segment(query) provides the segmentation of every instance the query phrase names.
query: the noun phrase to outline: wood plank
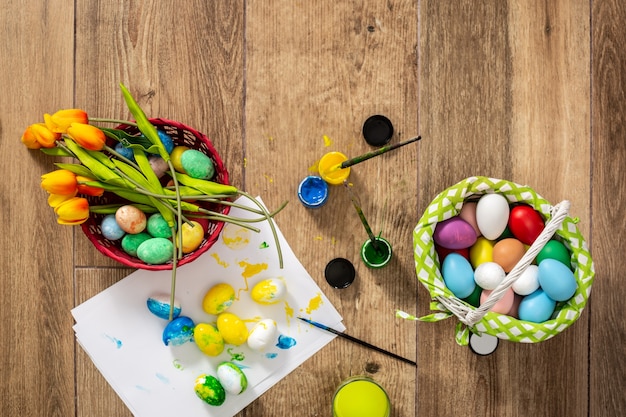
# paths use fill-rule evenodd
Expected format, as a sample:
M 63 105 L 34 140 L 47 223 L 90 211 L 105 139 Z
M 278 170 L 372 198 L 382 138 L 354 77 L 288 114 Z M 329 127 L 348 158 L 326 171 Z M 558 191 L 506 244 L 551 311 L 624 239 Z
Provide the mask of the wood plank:
M 626 175 L 624 169 L 626 158 L 626 144 L 624 140 L 626 105 L 626 57 L 623 46 L 626 39 L 626 29 L 623 23 L 626 18 L 626 11 L 620 1 L 593 1 L 592 6 L 592 58 L 592 174 L 592 195 L 593 227 L 591 236 L 593 257 L 596 269 L 596 281 L 593 288 L 590 342 L 590 416 L 621 415 L 626 412 L 626 362 L 624 352 L 626 340 L 626 325 L 620 314 L 626 294 L 623 278 L 624 261 L 622 255 L 626 249 L 624 241 L 613 237 L 616 232 L 626 228 L 624 217 L 626 186 Z
M 297 201 L 296 192 L 299 183 L 305 176 L 316 172 L 315 164 L 328 151 L 340 151 L 352 157 L 371 150 L 361 137 L 362 124 L 371 114 L 385 114 L 397 128 L 394 143 L 417 135 L 416 2 L 402 1 L 376 3 L 320 1 L 314 2 L 248 2 L 246 38 L 246 188 L 261 195 L 270 208 L 287 199 L 291 203 L 276 219 L 295 253 L 343 316 L 349 334 L 380 343 L 382 347 L 415 358 L 415 324 L 394 318 L 395 307 L 414 312 L 416 287 L 411 246 L 411 233 L 417 214 L 415 206 L 417 146 L 388 154 L 353 167 L 350 179 L 362 203 L 364 214 L 374 229 L 392 242 L 396 259 L 382 270 L 368 270 L 359 259 L 359 249 L 367 236 L 342 186 L 331 186 L 329 203 L 317 210 L 306 209 Z M 336 340 L 245 410 L 243 415 L 289 415 L 293 409 L 306 409 L 306 415 L 328 415 L 333 392 L 343 378 L 356 374 L 370 374 L 388 388 L 395 415 L 414 416 L 415 369 L 340 340 Z M 352 260 L 357 270 L 357 281 L 345 290 L 334 290 L 324 281 L 324 267 L 335 256 Z
M 572 200 L 572 215 L 581 218 L 580 226 L 584 233 L 590 230 L 590 209 L 589 156 L 590 138 L 588 93 L 589 89 L 589 11 L 583 2 L 553 2 L 548 6 L 538 2 L 518 8 L 511 2 L 427 2 L 422 2 L 420 14 L 421 87 L 420 130 L 430 140 L 424 141 L 419 163 L 420 189 L 424 190 L 418 204 L 423 210 L 438 192 L 467 176 L 485 175 L 528 184 L 553 203 L 566 199 Z M 550 340 L 533 346 L 502 342 L 496 353 L 488 357 L 477 357 L 454 342 L 454 318 L 443 323 L 418 325 L 418 410 L 419 414 L 447 416 L 461 413 L 476 415 L 587 415 L 587 348 L 588 312 L 572 328 Z M 422 314 L 428 314 L 428 294 L 423 288 L 418 298 Z
M 10 0 L 3 3 L 0 13 L 0 83 L 2 90 L 0 97 L 0 150 L 3 156 L 0 172 L 2 180 L 2 196 L 0 245 L 2 252 L 0 259 L 0 332 L 3 336 L 0 345 L 1 390 L 0 415 L 73 416 L 73 350 L 72 321 L 68 311 L 73 306 L 72 241 L 71 228 L 57 225 L 55 213 L 46 204 L 47 195 L 40 187 L 40 175 L 54 170 L 54 159 L 25 148 L 19 139 L 28 125 L 43 122 L 43 115 L 72 105 L 73 30 L 72 25 L 73 7 L 71 3 L 56 1 L 34 3 L 24 7 L 24 3 Z M 58 21 L 70 21 L 68 25 L 59 25 Z

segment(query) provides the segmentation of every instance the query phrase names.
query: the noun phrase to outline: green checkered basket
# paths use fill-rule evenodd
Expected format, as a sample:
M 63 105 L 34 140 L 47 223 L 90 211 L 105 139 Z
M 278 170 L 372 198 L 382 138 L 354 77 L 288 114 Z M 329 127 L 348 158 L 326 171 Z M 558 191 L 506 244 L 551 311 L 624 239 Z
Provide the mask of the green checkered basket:
M 456 329 L 456 341 L 461 345 L 467 345 L 470 331 L 477 334 L 489 334 L 505 340 L 526 343 L 534 343 L 546 340 L 563 331 L 578 319 L 588 300 L 595 274 L 592 260 L 586 242 L 576 226 L 577 220 L 568 217 L 569 202 L 565 201 L 554 206 L 540 196 L 533 189 L 509 181 L 484 177 L 470 177 L 443 191 L 431 202 L 413 232 L 414 253 L 417 277 L 430 293 L 432 300 L 430 308 L 434 313 L 417 319 L 428 322 L 434 322 L 455 316 L 459 319 Z M 547 221 L 544 231 L 537 239 L 519 262 L 482 306 L 476 308 L 454 296 L 446 287 L 440 269 L 440 264 L 432 237 L 437 223 L 457 215 L 465 201 L 489 193 L 497 193 L 506 197 L 509 203 L 522 202 L 528 204 L 541 213 Z M 575 294 L 566 302 L 557 303 L 555 311 L 550 319 L 542 323 L 535 323 L 521 320 L 505 315 L 488 311 L 532 261 L 541 248 L 552 236 L 564 243 L 571 253 L 571 263 L 578 286 Z

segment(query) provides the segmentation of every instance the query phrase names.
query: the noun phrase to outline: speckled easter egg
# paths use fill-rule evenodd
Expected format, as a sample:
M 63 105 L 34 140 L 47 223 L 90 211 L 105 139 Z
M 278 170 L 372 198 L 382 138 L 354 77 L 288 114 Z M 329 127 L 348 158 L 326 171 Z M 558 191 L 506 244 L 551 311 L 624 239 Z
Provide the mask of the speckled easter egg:
M 163 332 L 162 340 L 166 346 L 170 345 L 177 346 L 191 341 L 194 336 L 194 323 L 192 319 L 186 316 L 179 316 L 168 323 Z
M 137 256 L 137 250 L 140 245 L 147 240 L 151 239 L 153 237 L 146 232 L 142 232 L 137 234 L 127 234 L 122 238 L 121 245 L 123 250 L 128 254 L 135 257 Z
M 235 291 L 233 287 L 226 283 L 218 283 L 208 290 L 203 299 L 202 306 L 204 311 L 209 314 L 216 315 L 225 311 L 233 304 L 235 297 Z
M 154 213 L 148 218 L 146 227 L 147 231 L 151 236 L 155 237 L 170 238 L 172 235 L 171 229 L 167 222 L 164 218 L 160 213 Z
M 160 293 L 151 295 L 147 300 L 147 306 L 150 312 L 162 319 L 169 320 L 170 310 L 170 295 Z M 179 300 L 175 297 L 174 302 L 173 318 L 177 318 L 180 314 L 182 310 Z
M 176 240 L 177 246 L 180 241 L 180 234 L 182 234 L 182 249 L 183 253 L 189 253 L 197 249 L 203 241 L 205 232 L 201 224 L 196 221 L 192 221 L 189 223 L 183 223 L 180 231 L 176 235 Z
M 275 342 L 277 333 L 278 331 L 276 322 L 272 319 L 264 319 L 255 324 L 255 325 L 251 330 L 248 336 L 247 343 L 251 350 L 262 351 Z
M 180 145 L 179 146 L 175 146 L 170 154 L 170 159 L 175 170 L 182 173 L 186 173 L 182 165 L 181 160 L 182 154 L 186 151 L 190 149 L 186 146 Z
M 256 302 L 262 304 L 274 304 L 283 299 L 287 291 L 285 283 L 282 279 L 271 278 L 261 281 L 254 286 L 251 292 L 251 298 Z
M 217 377 L 224 389 L 227 393 L 237 395 L 243 393 L 246 389 L 248 384 L 246 375 L 244 373 L 238 366 L 231 362 L 224 362 L 217 366 Z
M 158 178 L 161 178 L 165 173 L 169 171 L 169 166 L 167 162 L 161 157 L 156 155 L 151 155 L 148 159 L 150 165 L 153 171 Z
M 200 350 L 205 354 L 209 356 L 217 356 L 223 352 L 224 348 L 224 339 L 218 329 L 212 325 L 207 323 L 200 323 L 195 326 L 193 333 L 193 339 Z
M 237 346 L 241 345 L 247 341 L 249 332 L 244 322 L 237 315 L 230 313 L 221 313 L 217 319 L 217 327 L 224 340 L 225 343 L 231 344 Z
M 161 130 L 157 130 L 157 134 L 167 153 L 169 154 L 173 151 L 174 145 L 173 139 L 165 132 Z
M 112 240 L 117 240 L 123 237 L 126 233 L 118 224 L 115 218 L 115 214 L 111 214 L 104 216 L 101 222 L 101 232 L 103 236 L 107 239 Z
M 211 179 L 215 173 L 214 165 L 211 159 L 203 153 L 194 149 L 190 149 L 183 152 L 181 156 L 181 164 L 185 172 L 191 177 L 199 179 Z
M 137 249 L 137 257 L 146 263 L 155 265 L 162 264 L 170 260 L 173 254 L 173 244 L 170 240 L 163 238 L 152 238 L 141 243 Z
M 135 234 L 142 232 L 145 228 L 147 223 L 146 215 L 138 208 L 132 205 L 124 205 L 117 209 L 115 215 L 116 222 L 117 222 L 121 229 L 128 233 Z
M 219 406 L 224 403 L 226 396 L 224 388 L 216 377 L 204 374 L 196 378 L 194 386 L 194 391 L 199 398 L 208 404 L 214 406 Z
M 120 142 L 118 142 L 115 146 L 114 150 L 127 159 L 134 162 L 135 161 L 134 154 L 132 148 L 128 147 L 126 147 Z

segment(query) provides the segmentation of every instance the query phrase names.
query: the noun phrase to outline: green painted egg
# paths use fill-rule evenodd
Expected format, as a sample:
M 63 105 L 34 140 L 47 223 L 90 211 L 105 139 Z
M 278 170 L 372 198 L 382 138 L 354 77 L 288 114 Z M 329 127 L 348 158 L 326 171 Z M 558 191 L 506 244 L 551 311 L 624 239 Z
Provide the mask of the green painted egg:
M 186 173 L 193 178 L 202 179 L 210 179 L 214 176 L 215 172 L 214 166 L 212 161 L 208 156 L 201 152 L 194 149 L 190 149 L 183 152 L 181 156 L 181 164 Z
M 197 396 L 208 404 L 214 406 L 219 406 L 223 404 L 225 400 L 225 390 L 217 378 L 210 375 L 202 374 L 195 381 L 194 390 Z
M 173 243 L 168 239 L 156 237 L 147 240 L 140 244 L 137 250 L 137 257 L 146 263 L 155 265 L 162 264 L 170 260 L 173 254 Z

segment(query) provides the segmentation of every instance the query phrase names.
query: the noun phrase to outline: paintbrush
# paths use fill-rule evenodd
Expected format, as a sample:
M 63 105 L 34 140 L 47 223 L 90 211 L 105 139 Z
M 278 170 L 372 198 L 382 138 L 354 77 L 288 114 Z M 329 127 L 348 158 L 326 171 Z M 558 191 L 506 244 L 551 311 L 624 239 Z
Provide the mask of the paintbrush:
M 379 248 L 377 242 L 377 240 L 370 227 L 364 215 L 359 202 L 356 196 L 353 192 L 350 186 L 346 180 L 344 180 L 343 184 L 349 194 L 354 207 L 364 227 L 373 247 L 376 252 L 379 252 Z
M 406 141 L 395 144 L 382 147 L 378 149 L 347 160 L 330 168 L 326 173 L 326 174 L 350 167 L 351 166 L 365 161 L 374 157 L 398 148 L 412 143 L 417 141 L 421 139 L 421 135 Z
M 383 349 L 361 340 L 339 331 L 317 322 L 301 317 L 297 318 L 316 327 L 334 334 L 340 337 L 348 340 L 360 345 L 384 354 L 412 365 L 417 366 L 416 362 L 413 361 Z

